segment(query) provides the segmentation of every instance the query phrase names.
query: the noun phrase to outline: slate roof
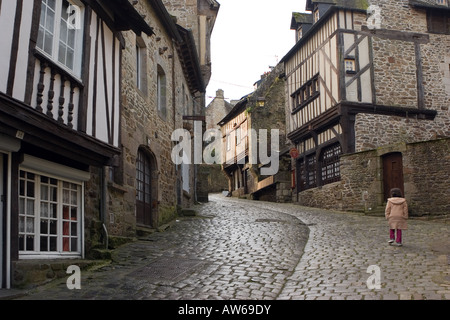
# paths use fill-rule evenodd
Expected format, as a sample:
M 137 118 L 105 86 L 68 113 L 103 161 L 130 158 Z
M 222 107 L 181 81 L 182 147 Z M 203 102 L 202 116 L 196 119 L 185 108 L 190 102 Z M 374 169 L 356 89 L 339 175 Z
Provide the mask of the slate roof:
M 339 7 L 358 10 L 367 10 L 367 9 L 370 5 L 368 0 L 307 0 L 306 6 L 306 10 L 313 10 L 313 4 L 318 3 L 322 3 L 335 5 Z
M 438 4 L 436 0 L 410 0 L 409 3 L 413 6 L 427 8 L 434 8 L 439 9 L 450 10 L 450 2 L 448 1 L 447 0 L 448 4 L 446 5 Z
M 313 22 L 313 17 L 311 13 L 305 13 L 293 12 L 292 15 L 291 25 L 291 29 L 296 29 L 298 24 L 312 24 Z

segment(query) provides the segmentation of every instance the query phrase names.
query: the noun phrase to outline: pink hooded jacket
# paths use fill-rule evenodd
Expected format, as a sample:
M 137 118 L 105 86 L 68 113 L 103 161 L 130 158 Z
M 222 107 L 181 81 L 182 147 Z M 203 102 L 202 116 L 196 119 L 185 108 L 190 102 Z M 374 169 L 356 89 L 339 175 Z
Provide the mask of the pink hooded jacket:
M 390 229 L 400 229 L 402 230 L 407 229 L 408 210 L 408 206 L 405 198 L 395 197 L 388 199 L 385 211 L 385 215 L 387 220 L 388 220 Z

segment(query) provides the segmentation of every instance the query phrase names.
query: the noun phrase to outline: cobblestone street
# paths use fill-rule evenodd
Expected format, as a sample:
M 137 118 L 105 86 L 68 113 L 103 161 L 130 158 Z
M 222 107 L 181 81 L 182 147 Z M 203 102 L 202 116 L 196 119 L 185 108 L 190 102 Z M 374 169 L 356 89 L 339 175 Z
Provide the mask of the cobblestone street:
M 278 300 L 323 300 L 450 300 L 450 225 L 442 222 L 434 222 L 410 219 L 409 228 L 404 234 L 404 247 L 389 246 L 387 242 L 389 231 L 385 217 L 374 217 L 353 213 L 341 213 L 301 207 L 294 205 L 242 200 L 218 195 L 210 195 L 210 202 L 196 207 L 197 217 L 182 217 L 164 232 L 158 232 L 138 241 L 122 246 L 114 251 L 112 263 L 96 270 L 82 271 L 81 290 L 68 290 L 65 278 L 28 292 L 22 299 L 114 299 L 137 300 L 145 299 L 158 300 Z M 367 272 L 368 267 L 374 265 L 380 267 L 381 289 L 369 289 L 367 281 L 372 274 Z

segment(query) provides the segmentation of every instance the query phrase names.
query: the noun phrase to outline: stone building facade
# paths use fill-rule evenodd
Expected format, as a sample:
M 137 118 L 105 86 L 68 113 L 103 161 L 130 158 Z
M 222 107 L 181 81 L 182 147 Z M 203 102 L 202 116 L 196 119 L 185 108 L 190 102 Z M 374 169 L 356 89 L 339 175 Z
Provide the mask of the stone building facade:
M 306 10 L 312 13 L 293 14 L 292 27 L 296 30 L 298 42 L 285 57 L 287 89 L 290 100 L 287 106 L 288 137 L 299 151 L 299 157 L 293 161 L 296 168 L 296 184 L 293 199 L 301 204 L 369 212 L 383 209 L 390 187 L 400 187 L 411 204 L 413 214 L 444 214 L 448 204 L 440 204 L 434 209 L 424 207 L 430 190 L 426 186 L 448 190 L 448 184 L 445 179 L 447 166 L 448 138 L 450 134 L 450 93 L 449 89 L 450 7 L 446 1 L 338 1 L 307 0 Z M 315 89 L 305 97 L 305 89 Z M 430 151 L 426 157 L 423 150 Z
M 205 110 L 206 130 L 215 129 L 220 129 L 219 122 L 232 110 L 233 106 L 225 100 L 224 91 L 220 89 L 216 91 L 216 96 L 208 105 Z M 216 193 L 228 190 L 228 180 L 223 171 L 222 170 L 221 164 L 201 164 L 201 171 L 205 173 L 207 187 L 208 193 Z
M 228 191 L 234 196 L 245 197 L 257 200 L 263 200 L 277 202 L 284 202 L 291 201 L 291 186 L 289 148 L 286 143 L 285 118 L 284 110 L 285 106 L 285 86 L 282 76 L 284 72 L 284 64 L 278 64 L 270 73 L 263 75 L 254 92 L 242 98 L 233 108 L 219 123 L 221 127 L 223 140 L 222 147 L 222 154 L 224 158 L 222 168 L 228 179 L 229 183 Z M 275 171 L 268 174 L 263 172 L 270 167 Z M 276 157 L 276 162 L 263 160 L 269 156 L 271 161 Z M 277 131 L 276 137 L 272 130 Z M 263 138 L 268 138 L 265 143 Z
M 192 163 L 175 164 L 171 153 L 176 143 L 172 135 L 176 129 L 185 129 L 193 132 L 192 119 L 200 115 L 203 108 L 206 82 L 203 75 L 195 39 L 199 38 L 197 33 L 174 21 L 182 22 L 191 19 L 196 12 L 175 10 L 176 18 L 169 12 L 173 7 L 170 1 L 141 1 L 135 5 L 136 10 L 145 17 L 145 21 L 153 28 L 154 36 L 137 36 L 130 32 L 123 33 L 126 46 L 122 56 L 122 124 L 121 128 L 122 152 L 119 169 L 110 170 L 107 180 L 109 202 L 107 224 L 110 236 L 125 237 L 134 237 L 137 232 L 157 228 L 173 220 L 182 208 L 190 206 L 195 200 L 195 181 L 196 169 Z

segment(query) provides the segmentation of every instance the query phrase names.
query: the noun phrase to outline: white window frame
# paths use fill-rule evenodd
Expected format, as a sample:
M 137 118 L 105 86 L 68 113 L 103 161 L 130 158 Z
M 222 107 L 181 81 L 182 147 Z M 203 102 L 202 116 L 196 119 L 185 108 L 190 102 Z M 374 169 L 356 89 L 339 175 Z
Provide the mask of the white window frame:
M 36 48 L 38 50 L 52 61 L 77 78 L 81 78 L 81 68 L 83 52 L 83 36 L 84 30 L 83 26 L 84 14 L 84 4 L 79 0 L 65 0 L 76 9 L 74 18 L 77 20 L 75 25 L 70 25 L 70 21 L 66 21 L 67 25 L 67 29 L 72 28 L 75 32 L 73 60 L 73 68 L 66 65 L 66 63 L 59 61 L 60 46 L 59 45 L 61 41 L 61 34 L 64 29 L 62 27 L 62 13 L 63 0 L 55 0 L 55 10 L 48 9 L 54 13 L 53 25 L 41 26 L 42 19 L 45 19 L 43 24 L 47 24 L 46 20 L 47 16 L 43 17 L 42 14 L 47 7 L 45 1 L 49 0 L 42 0 L 41 20 L 39 24 L 38 41 Z M 45 38 L 44 40 L 43 47 L 40 46 L 41 30 L 47 31 L 52 35 L 51 48 L 51 53 L 45 50 Z M 69 17 L 72 18 L 72 12 Z M 64 44 L 68 45 L 67 42 Z
M 85 201 L 84 196 L 85 188 L 84 184 L 90 177 L 90 173 L 37 158 L 28 155 L 24 155 L 24 160 L 19 169 L 21 171 L 31 173 L 35 175 L 34 196 L 34 251 L 19 251 L 19 259 L 66 258 L 84 258 L 84 205 Z M 57 219 L 58 223 L 57 230 L 57 251 L 53 252 L 46 251 L 40 252 L 40 224 L 41 186 L 40 177 L 43 176 L 57 180 Z M 77 232 L 77 252 L 67 252 L 63 251 L 63 233 L 63 206 L 67 204 L 63 202 L 63 188 L 64 183 L 77 185 L 77 202 L 78 212 L 77 221 L 78 225 Z M 19 228 L 19 235 L 21 233 Z

